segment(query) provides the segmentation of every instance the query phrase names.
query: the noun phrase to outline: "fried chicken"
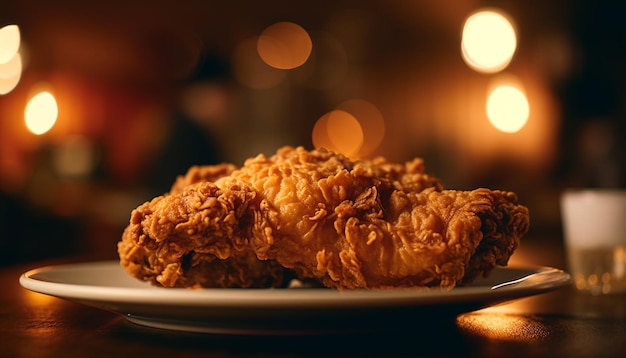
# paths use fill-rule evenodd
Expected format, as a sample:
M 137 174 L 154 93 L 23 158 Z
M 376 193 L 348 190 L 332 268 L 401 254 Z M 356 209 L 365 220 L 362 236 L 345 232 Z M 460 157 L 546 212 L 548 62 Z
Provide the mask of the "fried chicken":
M 515 193 L 485 189 L 466 191 L 444 190 L 441 181 L 425 172 L 423 160 L 418 158 L 404 164 L 395 164 L 382 159 L 355 161 L 323 149 L 308 151 L 303 148 L 284 147 L 271 157 L 261 155 L 247 160 L 241 168 L 228 165 L 191 168 L 187 174 L 177 179 L 170 192 L 143 204 L 132 212 L 130 221 L 118 246 L 122 266 L 133 276 L 167 287 L 282 287 L 293 277 L 318 282 L 327 287 L 339 288 L 440 287 L 446 289 L 470 283 L 478 276 L 487 274 L 498 265 L 505 265 L 529 227 L 528 208 L 518 204 Z

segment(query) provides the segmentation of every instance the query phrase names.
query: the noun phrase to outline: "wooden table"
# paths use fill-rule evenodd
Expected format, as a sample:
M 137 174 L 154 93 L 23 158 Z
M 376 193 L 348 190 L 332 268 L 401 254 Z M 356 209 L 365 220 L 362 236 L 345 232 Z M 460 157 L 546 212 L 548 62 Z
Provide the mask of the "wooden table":
M 569 287 L 458 316 L 454 319 L 437 322 L 431 319 L 404 323 L 403 328 L 384 333 L 299 336 L 243 336 L 184 333 L 141 327 L 128 322 L 122 316 L 22 289 L 17 280 L 22 272 L 51 262 L 39 262 L 1 268 L 0 273 L 0 356 L 15 357 L 131 357 L 187 357 L 204 356 L 237 357 L 254 356 L 258 357 L 335 356 L 383 356 L 406 355 L 419 356 L 540 357 L 591 357 L 626 356 L 626 295 L 594 296 L 578 293 Z M 562 248 L 557 245 L 538 242 L 521 248 L 512 264 L 543 264 L 557 266 L 563 262 Z

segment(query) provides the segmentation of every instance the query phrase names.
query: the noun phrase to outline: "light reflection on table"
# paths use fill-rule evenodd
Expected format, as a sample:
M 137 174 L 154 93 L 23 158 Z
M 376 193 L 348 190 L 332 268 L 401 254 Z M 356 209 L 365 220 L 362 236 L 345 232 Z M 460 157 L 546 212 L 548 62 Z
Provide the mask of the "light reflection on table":
M 594 296 L 577 292 L 573 287 L 565 287 L 552 292 L 520 299 L 454 317 L 432 317 L 404 322 L 377 332 L 295 336 L 257 336 L 205 334 L 178 332 L 142 327 L 128 322 L 123 316 L 60 299 L 31 292 L 19 287 L 18 276 L 28 270 L 51 262 L 37 262 L 0 269 L 0 316 L 3 320 L 0 330 L 0 346 L 3 354 L 14 356 L 53 356 L 60 354 L 66 357 L 108 357 L 112 355 L 134 356 L 169 357 L 183 354 L 187 357 L 199 357 L 213 354 L 224 357 L 269 356 L 275 357 L 326 356 L 346 357 L 351 356 L 459 356 L 496 357 L 527 356 L 539 357 L 616 356 L 626 351 L 626 295 Z M 559 245 L 528 242 L 520 248 L 518 258 L 510 264 L 517 266 L 543 265 L 563 268 L 563 256 Z M 51 264 L 69 263 L 62 259 Z

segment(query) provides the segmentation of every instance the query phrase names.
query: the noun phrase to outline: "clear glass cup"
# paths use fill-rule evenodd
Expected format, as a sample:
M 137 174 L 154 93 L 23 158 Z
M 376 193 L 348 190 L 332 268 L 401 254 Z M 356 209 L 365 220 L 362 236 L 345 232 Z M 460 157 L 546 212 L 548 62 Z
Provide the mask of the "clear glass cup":
M 578 290 L 596 295 L 626 292 L 626 190 L 610 189 L 568 189 L 562 193 L 560 202 L 566 252 L 568 261 L 569 271 L 573 278 L 574 284 Z

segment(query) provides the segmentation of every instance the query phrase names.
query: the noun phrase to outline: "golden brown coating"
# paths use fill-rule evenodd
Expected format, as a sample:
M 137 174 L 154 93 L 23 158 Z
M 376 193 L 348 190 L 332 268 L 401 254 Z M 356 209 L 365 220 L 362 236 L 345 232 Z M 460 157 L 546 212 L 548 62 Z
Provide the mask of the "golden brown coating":
M 276 263 L 268 260 L 264 262 L 259 261 L 249 247 L 245 238 L 240 235 L 239 228 L 249 213 L 247 203 L 256 195 L 252 192 L 235 187 L 225 191 L 210 182 L 200 182 L 186 188 L 179 193 L 160 196 L 138 207 L 132 212 L 130 222 L 123 234 L 123 240 L 117 245 L 122 266 L 133 276 L 167 287 L 274 287 L 282 285 L 284 269 Z
M 294 272 L 299 279 L 315 279 L 330 288 L 437 287 L 449 288 L 470 282 L 479 275 L 488 273 L 497 265 L 505 265 L 529 226 L 528 210 L 518 203 L 514 193 L 484 189 L 472 191 L 445 191 L 439 181 L 426 173 L 421 158 L 402 164 L 389 163 L 380 158 L 369 161 L 352 161 L 341 155 L 323 150 L 285 147 L 269 158 L 262 155 L 247 160 L 240 169 L 204 168 L 212 175 L 198 175 L 199 168 L 191 169 L 187 176 L 178 179 L 171 192 L 144 204 L 133 211 L 130 222 L 119 245 L 121 263 L 133 276 L 169 287 L 281 287 Z

